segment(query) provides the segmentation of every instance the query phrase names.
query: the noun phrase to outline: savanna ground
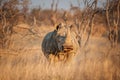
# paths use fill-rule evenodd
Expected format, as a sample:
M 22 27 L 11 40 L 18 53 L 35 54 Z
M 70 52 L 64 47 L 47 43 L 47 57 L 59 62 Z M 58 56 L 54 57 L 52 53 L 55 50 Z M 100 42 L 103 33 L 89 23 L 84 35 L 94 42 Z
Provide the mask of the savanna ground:
M 14 34 L 12 35 L 11 40 L 12 42 L 9 49 L 0 49 L 0 80 L 120 80 L 120 46 L 119 42 L 116 49 L 110 47 L 110 42 L 109 42 L 107 37 L 105 36 L 92 36 L 90 39 L 89 44 L 85 47 L 81 47 L 78 52 L 78 54 L 74 57 L 72 61 L 68 63 L 64 63 L 60 62 L 54 64 L 50 64 L 44 55 L 41 49 L 41 44 L 45 34 L 53 30 L 56 27 L 48 27 L 42 26 L 35 29 L 40 33 L 38 34 L 28 34 L 30 33 L 29 31 L 27 32 L 27 29 L 23 29 L 24 33 L 24 34 L 21 35 L 20 33 Z M 85 37 L 83 38 L 81 42 L 82 44 L 83 45 L 86 39 Z M 25 32 L 28 33 L 25 36 Z M 15 30 L 20 30 L 19 28 Z M 22 30 L 18 32 L 21 32 L 22 34 Z

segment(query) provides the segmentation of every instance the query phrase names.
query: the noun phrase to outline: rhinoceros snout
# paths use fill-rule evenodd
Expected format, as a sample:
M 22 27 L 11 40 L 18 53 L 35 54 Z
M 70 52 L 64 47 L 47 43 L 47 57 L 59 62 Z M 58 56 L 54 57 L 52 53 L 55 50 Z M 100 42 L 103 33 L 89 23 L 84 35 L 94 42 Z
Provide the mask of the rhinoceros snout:
M 65 44 L 63 46 L 63 51 L 65 52 L 69 52 L 73 50 L 73 45 L 69 45 Z

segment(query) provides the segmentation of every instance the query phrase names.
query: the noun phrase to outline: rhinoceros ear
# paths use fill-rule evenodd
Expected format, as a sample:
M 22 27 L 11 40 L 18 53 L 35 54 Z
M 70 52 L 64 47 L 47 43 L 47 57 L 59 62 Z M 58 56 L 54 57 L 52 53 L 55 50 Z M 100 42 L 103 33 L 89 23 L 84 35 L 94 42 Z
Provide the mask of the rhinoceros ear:
M 72 30 L 73 29 L 73 25 L 69 25 L 70 30 Z
M 57 32 L 61 27 L 61 23 L 57 25 L 56 28 Z
M 56 28 L 57 32 L 59 28 L 59 25 L 57 25 Z
M 71 28 L 69 29 L 73 28 L 73 25 L 68 26 Z

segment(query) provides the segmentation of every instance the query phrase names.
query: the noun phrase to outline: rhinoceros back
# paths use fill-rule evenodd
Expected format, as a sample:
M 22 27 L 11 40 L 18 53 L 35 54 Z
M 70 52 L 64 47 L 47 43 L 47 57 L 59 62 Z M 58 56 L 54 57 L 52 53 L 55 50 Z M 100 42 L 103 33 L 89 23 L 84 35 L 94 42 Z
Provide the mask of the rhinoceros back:
M 58 49 L 58 46 L 56 45 L 57 43 L 55 39 L 54 38 L 55 34 L 56 36 L 56 32 L 54 31 L 50 32 L 44 37 L 42 44 L 42 51 L 44 52 L 45 56 L 48 56 L 49 54 L 53 54 L 57 53 Z

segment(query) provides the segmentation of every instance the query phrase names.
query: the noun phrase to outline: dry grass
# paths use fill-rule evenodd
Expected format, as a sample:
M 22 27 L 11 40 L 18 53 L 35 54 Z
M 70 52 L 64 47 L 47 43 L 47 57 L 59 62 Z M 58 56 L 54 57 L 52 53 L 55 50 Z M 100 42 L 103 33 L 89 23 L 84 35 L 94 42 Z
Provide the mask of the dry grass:
M 0 80 L 120 80 L 120 49 L 119 51 L 120 46 L 118 43 L 118 47 L 115 49 L 111 49 L 110 46 L 109 42 L 104 38 L 100 37 L 100 38 L 93 37 L 90 41 L 90 42 L 86 48 L 81 48 L 78 53 L 73 60 L 69 63 L 63 63 L 49 64 L 49 63 L 43 54 L 41 50 L 41 44 L 43 36 L 48 32 L 44 28 L 39 30 L 43 31 L 41 33 L 41 35 L 44 35 L 40 37 L 37 37 L 29 35 L 21 39 L 20 41 L 18 35 L 16 37 L 14 36 L 16 40 L 14 41 L 16 42 L 12 43 L 12 48 L 9 50 L 1 49 L 0 52 Z M 84 42 L 84 41 L 85 40 L 81 41 Z

